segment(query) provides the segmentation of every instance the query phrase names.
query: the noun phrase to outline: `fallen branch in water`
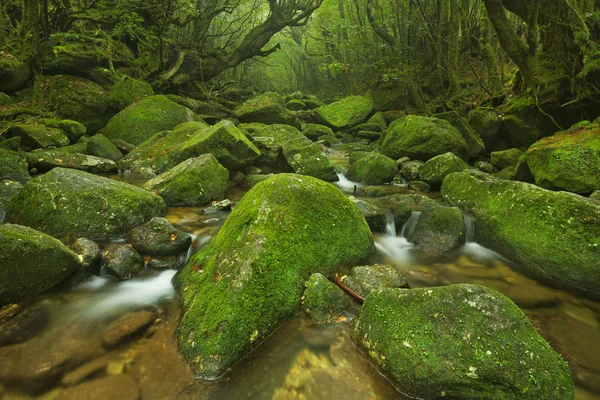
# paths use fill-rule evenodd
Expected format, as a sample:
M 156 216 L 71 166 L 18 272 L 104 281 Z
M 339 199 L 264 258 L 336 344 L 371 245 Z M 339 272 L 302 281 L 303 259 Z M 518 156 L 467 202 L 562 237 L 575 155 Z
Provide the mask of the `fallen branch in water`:
M 340 287 L 342 289 L 352 296 L 353 297 L 362 304 L 363 302 L 364 304 L 364 298 L 344 284 L 337 273 L 335 273 L 333 277 L 335 281 Z

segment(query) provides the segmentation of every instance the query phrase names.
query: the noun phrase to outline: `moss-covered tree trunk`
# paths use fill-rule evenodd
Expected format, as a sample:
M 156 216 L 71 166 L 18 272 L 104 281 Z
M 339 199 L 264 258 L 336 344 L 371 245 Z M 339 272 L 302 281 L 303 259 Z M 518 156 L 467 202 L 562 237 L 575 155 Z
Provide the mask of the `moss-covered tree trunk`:
M 498 95 L 504 92 L 504 90 L 498 71 L 498 62 L 495 51 L 492 46 L 492 35 L 490 22 L 485 13 L 485 9 L 483 8 L 484 16 L 481 20 L 481 27 L 480 46 L 482 59 L 487 73 L 487 82 L 489 89 L 493 95 Z

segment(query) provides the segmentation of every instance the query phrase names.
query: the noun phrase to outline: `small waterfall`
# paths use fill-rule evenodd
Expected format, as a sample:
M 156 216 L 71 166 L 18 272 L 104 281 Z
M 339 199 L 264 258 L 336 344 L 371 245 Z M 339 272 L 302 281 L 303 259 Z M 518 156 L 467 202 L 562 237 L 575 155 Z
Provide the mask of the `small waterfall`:
M 468 243 L 473 243 L 475 242 L 474 238 L 475 230 L 475 222 L 473 217 L 465 214 L 464 216 L 465 232 L 465 242 Z
M 347 179 L 344 175 L 344 174 L 338 172 L 337 175 L 339 180 L 336 182 L 332 182 L 337 186 L 341 189 L 341 190 L 346 192 L 350 192 L 354 191 L 355 187 L 358 188 L 365 186 L 361 184 L 360 183 L 351 181 Z
M 388 212 L 387 214 L 386 212 L 386 221 L 385 234 L 389 236 L 395 237 L 397 233 L 396 234 L 396 229 L 394 217 L 392 213 Z
M 417 211 L 413 211 L 408 219 L 401 229 L 400 236 L 404 237 L 405 238 L 409 238 L 414 232 L 416 228 L 419 219 L 422 213 L 423 212 Z

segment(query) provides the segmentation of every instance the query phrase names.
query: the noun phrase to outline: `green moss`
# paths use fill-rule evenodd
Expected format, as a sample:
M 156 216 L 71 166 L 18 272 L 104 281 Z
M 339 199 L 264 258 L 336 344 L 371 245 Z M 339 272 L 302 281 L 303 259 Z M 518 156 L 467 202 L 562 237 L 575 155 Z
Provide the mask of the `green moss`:
M 319 107 L 315 111 L 317 117 L 320 122 L 335 129 L 342 129 L 352 127 L 366 120 L 373 109 L 373 102 L 369 97 L 361 96 L 350 96 L 328 105 Z
M 147 82 L 134 79 L 127 78 L 116 83 L 110 90 L 108 99 L 111 105 L 116 109 L 121 110 L 133 103 L 146 97 L 152 96 L 154 93 L 152 87 Z
M 176 126 L 184 122 L 188 122 L 199 120 L 199 117 L 188 108 L 175 103 L 169 100 L 165 96 L 159 95 L 148 97 L 136 103 L 132 104 L 120 112 L 111 119 L 101 133 L 110 139 L 121 139 L 133 144 L 140 144 L 151 137 L 158 132 L 171 130 Z
M 445 287 L 426 289 L 387 289 L 367 295 L 355 332 L 357 339 L 377 365 L 392 378 L 402 392 L 420 398 L 525 400 L 550 399 L 574 399 L 574 387 L 567 364 L 534 329 L 520 309 L 506 297 L 499 293 L 478 285 L 453 285 Z
M 118 167 L 113 161 L 106 159 L 84 154 L 72 152 L 64 152 L 60 150 L 55 150 L 41 151 L 27 154 L 26 158 L 30 168 L 34 168 L 39 172 L 46 172 L 54 168 L 59 167 L 79 170 L 97 174 L 118 173 Z
M 344 266 L 349 266 L 368 256 L 373 250 L 373 240 L 367 224 L 357 208 L 334 186 L 314 178 L 291 174 L 279 174 L 271 177 L 253 187 L 236 206 L 217 235 L 191 259 L 189 263 L 175 278 L 176 287 L 185 311 L 178 330 L 181 352 L 199 376 L 215 378 L 252 349 L 284 320 L 298 311 L 305 281 L 315 272 L 328 274 Z
M 373 152 L 367 151 L 355 151 L 350 153 L 348 158 L 350 166 L 356 162 L 361 159 L 369 156 L 373 154 Z
M 349 179 L 369 185 L 376 185 L 386 183 L 392 181 L 394 177 L 398 175 L 398 170 L 395 161 L 390 158 L 380 154 L 374 153 L 358 160 L 351 165 L 347 173 Z
M 476 222 L 476 241 L 525 267 L 535 274 L 553 280 L 597 293 L 600 286 L 600 207 L 583 197 L 564 192 L 552 192 L 530 184 L 512 181 L 501 180 L 477 171 L 450 174 L 443 182 L 441 191 L 444 198 L 449 204 L 457 206 L 464 212 L 473 216 Z
M 313 321 L 320 324 L 327 323 L 334 323 L 343 312 L 346 304 L 346 298 L 344 292 L 320 273 L 316 273 L 311 275 L 304 293 L 303 309 L 308 313 Z
M 423 212 L 419 219 L 414 232 L 408 239 L 415 244 L 416 248 L 429 253 L 440 254 L 454 250 L 465 243 L 465 231 L 464 218 L 462 213 L 457 207 L 448 207 L 438 206 Z
M 50 172 L 30 180 L 10 201 L 7 212 L 7 221 L 32 227 L 67 242 L 83 237 L 91 239 L 104 239 L 117 237 L 131 228 L 163 212 L 166 206 L 162 198 L 135 186 L 72 169 L 54 168 Z
M 490 155 L 491 159 L 491 164 L 498 169 L 503 169 L 507 167 L 515 167 L 517 164 L 519 159 L 524 152 L 519 149 L 514 148 L 505 150 L 492 152 Z
M 312 142 L 303 136 L 286 141 L 283 147 L 283 154 L 287 162 L 294 172 L 304 175 L 311 176 L 330 182 L 338 181 L 338 177 L 333 166 L 327 157 L 323 153 L 319 145 Z
M 443 113 L 434 115 L 434 117 L 446 120 L 452 124 L 461 134 L 469 149 L 469 156 L 470 158 L 474 157 L 485 150 L 485 144 L 482 139 L 466 122 L 455 110 Z
M 286 103 L 286 108 L 293 111 L 298 111 L 306 109 L 306 106 L 304 102 L 300 100 L 294 99 L 290 100 Z
M 17 153 L 9 150 L 0 149 L 0 181 L 5 180 L 12 180 L 20 183 L 24 183 L 30 179 L 27 162 Z
M 291 168 L 285 159 L 282 152 L 283 146 L 288 140 L 295 138 L 303 137 L 299 130 L 292 126 L 280 124 L 272 124 L 264 127 L 255 132 L 250 134 L 251 139 L 253 143 L 260 150 L 261 155 L 253 165 L 263 170 L 263 172 L 292 172 Z
M 285 101 L 280 95 L 274 92 L 266 92 L 250 99 L 235 110 L 235 116 L 242 122 L 256 122 L 268 124 L 282 124 L 291 125 L 299 129 L 301 124 L 292 111 L 285 109 Z
M 26 150 L 53 147 L 60 147 L 68 145 L 70 142 L 68 137 L 59 129 L 46 127 L 41 125 L 20 124 L 16 124 L 9 127 L 7 134 L 12 137 L 21 137 L 21 146 Z
M 87 128 L 81 123 L 76 121 L 70 120 L 46 119 L 41 119 L 40 122 L 44 125 L 49 127 L 61 129 L 67 136 L 71 142 L 71 143 L 75 143 L 79 138 L 86 134 Z
M 436 189 L 440 187 L 444 178 L 451 173 L 455 172 L 459 172 L 469 168 L 469 165 L 457 156 L 452 153 L 446 153 L 432 158 L 425 163 L 419 170 L 419 178 Z
M 109 160 L 116 161 L 123 157 L 121 151 L 109 140 L 105 136 L 101 134 L 97 134 L 92 137 L 86 142 L 86 153 L 97 157 L 104 158 Z
M 0 306 L 13 302 L 29 299 L 59 283 L 79 268 L 81 264 L 76 254 L 71 251 L 60 242 L 54 238 L 30 228 L 17 225 L 5 224 L 0 226 L 0 287 Z

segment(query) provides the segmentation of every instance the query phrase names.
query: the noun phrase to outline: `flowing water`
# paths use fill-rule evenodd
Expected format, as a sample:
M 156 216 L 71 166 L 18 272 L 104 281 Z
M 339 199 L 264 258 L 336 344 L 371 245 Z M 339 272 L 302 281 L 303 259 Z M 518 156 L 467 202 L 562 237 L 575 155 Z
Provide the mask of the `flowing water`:
M 347 399 L 391 399 L 404 398 L 368 361 L 351 340 L 353 325 L 352 318 L 331 326 L 315 326 L 302 314 L 284 324 L 258 348 L 218 381 L 196 380 L 185 362 L 178 353 L 173 338 L 181 313 L 171 282 L 174 271 L 147 271 L 130 281 L 118 282 L 106 277 L 95 277 L 75 289 L 52 294 L 38 303 L 36 308 L 43 310 L 43 323 L 32 332 L 23 332 L 20 357 L 11 368 L 30 378 L 41 371 L 29 371 L 28 366 L 43 365 L 63 365 L 59 361 L 86 358 L 82 368 L 101 361 L 107 374 L 129 374 L 137 383 L 141 399 L 328 399 L 340 397 Z M 375 234 L 377 253 L 370 262 L 391 264 L 407 276 L 411 287 L 428 287 L 459 283 L 474 283 L 484 285 L 504 293 L 523 309 L 541 335 L 568 361 L 575 380 L 578 400 L 600 400 L 600 302 L 540 283 L 499 255 L 474 242 L 476 225 L 470 217 L 465 217 L 467 243 L 455 252 L 441 256 L 432 256 L 419 251 L 408 241 L 421 213 L 413 213 L 397 234 L 393 217 L 389 213 L 384 234 Z M 191 252 L 196 251 L 216 233 L 230 212 L 204 214 L 204 207 L 169 207 L 166 218 L 179 229 L 194 235 Z M 151 310 L 159 317 L 141 339 L 107 350 L 102 350 L 100 332 L 114 320 L 140 310 Z M 41 398 L 60 399 L 63 394 L 60 382 L 37 389 L 26 382 L 21 384 L 10 382 L 0 386 L 0 395 L 4 399 Z M 345 193 L 352 193 L 355 185 L 341 176 L 338 185 Z M 241 198 L 243 191 L 236 189 L 227 193 L 233 202 Z M 386 200 L 363 198 L 381 206 Z M 106 372 L 95 372 L 99 377 Z

